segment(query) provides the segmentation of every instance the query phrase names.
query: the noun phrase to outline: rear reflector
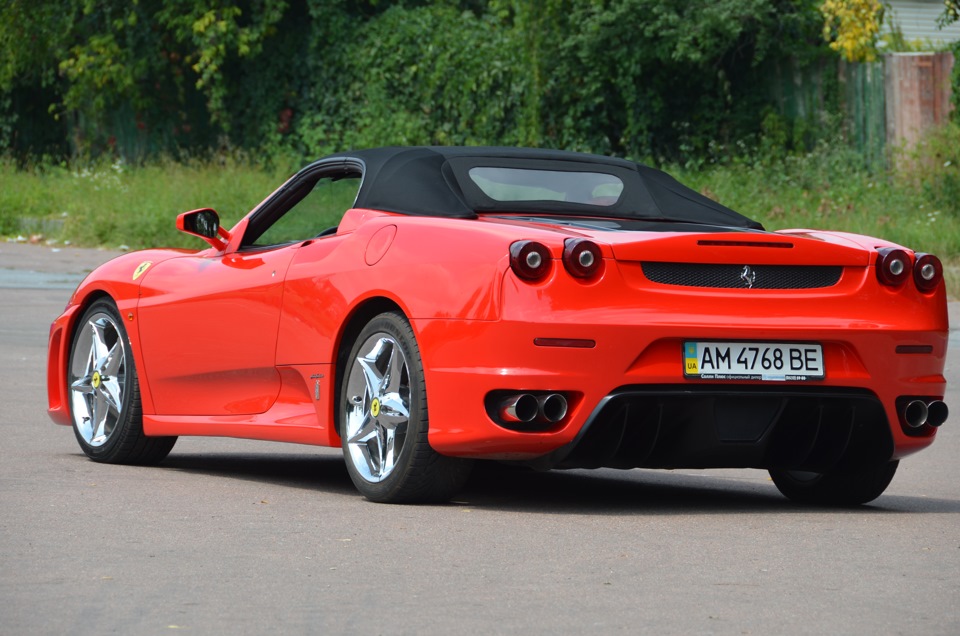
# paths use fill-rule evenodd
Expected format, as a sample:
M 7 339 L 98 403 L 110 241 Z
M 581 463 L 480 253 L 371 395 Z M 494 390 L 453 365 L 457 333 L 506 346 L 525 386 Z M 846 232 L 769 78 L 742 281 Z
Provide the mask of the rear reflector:
M 928 354 L 932 353 L 933 349 L 932 345 L 898 345 L 895 350 L 897 354 Z
M 595 340 L 585 339 L 573 339 L 551 338 L 535 338 L 533 343 L 537 346 L 546 347 L 587 348 L 594 348 L 596 344 Z

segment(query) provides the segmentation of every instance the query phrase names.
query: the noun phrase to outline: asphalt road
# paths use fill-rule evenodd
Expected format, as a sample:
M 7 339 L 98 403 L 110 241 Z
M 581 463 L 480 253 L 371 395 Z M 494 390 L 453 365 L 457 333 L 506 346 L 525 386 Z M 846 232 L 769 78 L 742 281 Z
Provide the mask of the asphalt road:
M 945 423 L 933 447 L 904 461 L 889 490 L 871 505 L 848 511 L 798 507 L 782 498 L 764 473 L 757 471 L 577 471 L 540 474 L 493 467 L 480 470 L 456 502 L 440 506 L 389 506 L 368 503 L 355 494 L 338 451 L 252 441 L 181 438 L 168 460 L 154 468 L 99 465 L 84 459 L 69 429 L 52 424 L 45 414 L 45 353 L 48 324 L 63 307 L 78 276 L 111 253 L 0 244 L 0 586 L 0 634 L 265 634 L 575 633 L 738 634 L 959 634 L 960 626 L 960 415 Z M 954 334 L 948 365 L 948 403 L 960 414 L 960 342 Z

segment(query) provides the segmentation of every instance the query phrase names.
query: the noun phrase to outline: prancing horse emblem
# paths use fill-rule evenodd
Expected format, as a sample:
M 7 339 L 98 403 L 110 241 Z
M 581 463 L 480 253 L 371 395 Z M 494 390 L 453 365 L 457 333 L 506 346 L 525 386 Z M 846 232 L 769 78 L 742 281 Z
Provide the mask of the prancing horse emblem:
M 740 275 L 740 279 L 746 284 L 747 288 L 753 288 L 756 278 L 756 273 L 749 265 L 745 265 Z

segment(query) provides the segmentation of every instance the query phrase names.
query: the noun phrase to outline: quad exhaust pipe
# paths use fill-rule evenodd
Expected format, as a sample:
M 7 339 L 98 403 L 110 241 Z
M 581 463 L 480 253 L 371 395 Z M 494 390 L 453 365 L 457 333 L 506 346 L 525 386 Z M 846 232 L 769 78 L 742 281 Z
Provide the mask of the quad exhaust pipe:
M 562 420 L 567 414 L 568 406 L 566 397 L 559 393 L 552 393 L 536 396 L 528 392 L 509 396 L 501 402 L 499 410 L 500 419 L 506 423 L 527 423 L 536 422 L 553 424 Z
M 508 397 L 501 403 L 500 410 L 500 417 L 504 422 L 511 423 L 529 423 L 536 419 L 539 411 L 539 403 L 536 397 L 531 394 L 519 394 Z
M 949 411 L 947 406 L 942 400 L 933 400 L 928 403 L 918 399 L 914 399 L 907 403 L 903 412 L 903 419 L 909 427 L 916 429 L 928 424 L 934 427 L 939 427 L 946 421 Z
M 942 401 L 936 400 L 927 404 L 927 423 L 932 426 L 937 427 L 941 426 L 947 419 L 949 412 L 947 405 Z
M 538 398 L 538 416 L 544 421 L 550 423 L 556 423 L 562 420 L 567 414 L 567 399 L 562 395 L 558 393 L 553 393 L 542 396 Z

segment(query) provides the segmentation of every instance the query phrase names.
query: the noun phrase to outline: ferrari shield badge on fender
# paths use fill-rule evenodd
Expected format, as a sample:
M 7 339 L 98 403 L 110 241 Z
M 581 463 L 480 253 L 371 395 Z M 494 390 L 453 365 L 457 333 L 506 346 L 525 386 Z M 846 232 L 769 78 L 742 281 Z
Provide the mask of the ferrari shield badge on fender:
M 148 268 L 153 264 L 149 261 L 145 261 L 138 265 L 133 274 L 132 280 L 137 280 L 140 276 L 144 274 Z

